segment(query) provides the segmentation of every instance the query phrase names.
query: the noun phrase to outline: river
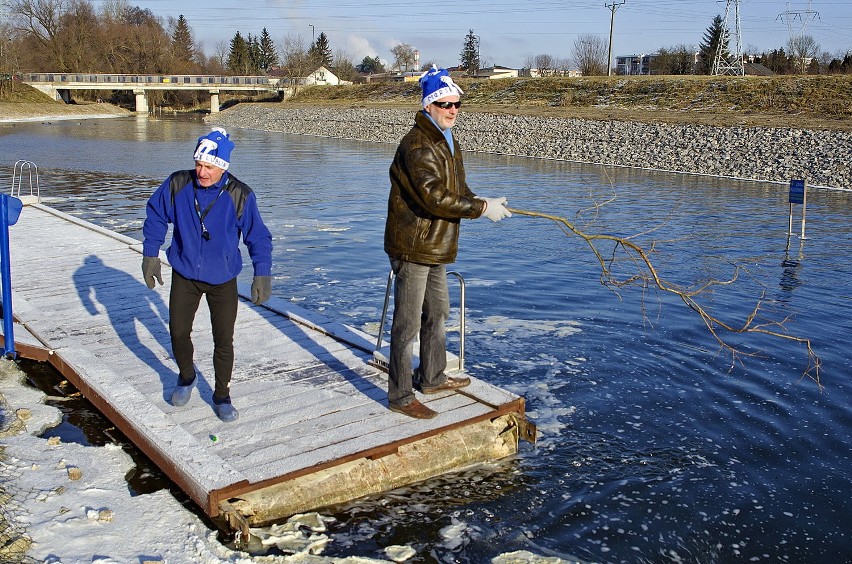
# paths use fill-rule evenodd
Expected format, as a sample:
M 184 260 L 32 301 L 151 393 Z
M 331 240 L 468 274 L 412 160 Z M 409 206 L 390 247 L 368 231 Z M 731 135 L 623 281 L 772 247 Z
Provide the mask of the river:
M 542 436 L 535 446 L 523 444 L 516 458 L 322 511 L 335 519 L 325 556 L 376 555 L 387 545 L 408 544 L 417 548 L 421 562 L 482 562 L 514 550 L 592 562 L 842 562 L 851 560 L 852 428 L 852 317 L 852 192 L 813 190 L 808 193 L 806 238 L 788 237 L 788 189 L 782 185 L 604 167 L 496 155 L 468 154 L 466 162 L 471 189 L 484 196 L 508 196 L 511 208 L 563 216 L 585 232 L 626 236 L 646 250 L 662 279 L 687 287 L 710 280 L 737 280 L 702 291 L 696 300 L 713 315 L 736 326 L 761 302 L 756 321 L 810 341 L 822 363 L 817 384 L 802 343 L 768 335 L 716 333 L 740 353 L 733 356 L 677 296 L 637 284 L 618 288 L 601 285 L 601 265 L 584 241 L 547 220 L 519 215 L 495 224 L 484 219 L 463 222 L 458 262 L 454 266 L 467 281 L 466 367 L 471 374 L 523 395 Z M 274 294 L 374 333 L 381 313 L 388 266 L 382 243 L 390 163 L 396 146 L 235 129 L 231 171 L 257 191 L 262 213 L 274 237 Z M 117 119 L 0 125 L 0 172 L 10 180 L 14 161 L 24 158 L 38 165 L 40 192 L 45 204 L 139 239 L 147 197 L 171 171 L 190 167 L 194 139 L 210 128 L 198 118 Z M 619 259 L 611 268 L 624 277 L 636 272 L 636 265 Z M 799 233 L 801 206 L 795 206 L 794 233 Z M 605 260 L 613 247 L 602 245 Z

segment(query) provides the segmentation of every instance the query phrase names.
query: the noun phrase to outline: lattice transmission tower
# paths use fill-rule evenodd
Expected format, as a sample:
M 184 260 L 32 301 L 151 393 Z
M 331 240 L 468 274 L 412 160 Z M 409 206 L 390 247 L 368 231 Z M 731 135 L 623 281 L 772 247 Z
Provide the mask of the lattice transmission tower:
M 720 35 L 711 71 L 712 75 L 744 75 L 744 69 L 742 47 L 742 40 L 740 18 L 740 0 L 726 0 L 726 7 Z M 734 32 L 731 34 L 732 4 L 733 6 Z M 733 40 L 733 48 L 726 49 L 726 44 Z
M 807 56 L 808 46 L 806 43 L 806 32 L 809 21 L 819 18 L 819 14 L 811 8 L 811 0 L 808 0 L 808 6 L 806 10 L 791 10 L 789 2 L 787 4 L 787 10 L 778 16 L 781 19 L 787 23 L 790 40 L 789 38 L 790 55 L 797 59 L 800 72 L 805 72 L 805 60 Z M 796 25 L 797 21 L 801 24 L 797 29 Z

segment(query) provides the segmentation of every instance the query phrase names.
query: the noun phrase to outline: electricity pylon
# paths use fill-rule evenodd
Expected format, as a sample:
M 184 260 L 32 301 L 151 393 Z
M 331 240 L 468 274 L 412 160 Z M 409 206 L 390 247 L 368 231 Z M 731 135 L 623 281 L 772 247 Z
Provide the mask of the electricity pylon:
M 720 35 L 711 71 L 711 75 L 740 75 L 745 75 L 743 61 L 741 27 L 740 23 L 739 0 L 726 0 L 726 7 Z M 733 37 L 731 37 L 729 20 L 731 19 L 731 10 L 733 4 L 735 26 Z M 726 50 L 726 43 L 732 38 L 734 45 L 732 50 Z
M 811 0 L 808 0 L 808 6 L 807 10 L 798 10 L 794 11 L 790 9 L 789 1 L 787 4 L 787 10 L 778 16 L 782 21 L 786 21 L 790 38 L 789 43 L 791 51 L 790 55 L 797 58 L 800 71 L 804 73 L 805 69 L 805 65 L 804 40 L 808 22 L 819 17 L 818 12 L 811 10 Z M 794 24 L 797 20 L 801 21 L 801 26 L 798 30 L 794 29 Z

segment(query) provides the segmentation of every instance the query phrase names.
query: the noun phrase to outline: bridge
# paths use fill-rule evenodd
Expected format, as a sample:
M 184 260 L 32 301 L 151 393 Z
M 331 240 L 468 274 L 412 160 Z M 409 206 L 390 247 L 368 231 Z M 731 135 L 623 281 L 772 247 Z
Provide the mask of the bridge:
M 20 75 L 21 81 L 47 94 L 58 101 L 71 102 L 71 90 L 132 90 L 135 95 L 135 112 L 148 113 L 147 91 L 156 90 L 205 90 L 209 92 L 211 113 L 217 113 L 219 109 L 219 92 L 224 91 L 261 91 L 278 92 L 285 89 L 280 80 L 266 76 L 177 75 L 94 74 L 73 73 L 24 73 Z

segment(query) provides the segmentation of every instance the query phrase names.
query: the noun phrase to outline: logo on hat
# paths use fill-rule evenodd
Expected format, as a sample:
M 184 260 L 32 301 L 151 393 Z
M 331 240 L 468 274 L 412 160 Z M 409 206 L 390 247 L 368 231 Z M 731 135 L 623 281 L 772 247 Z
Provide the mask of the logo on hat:
M 446 69 L 439 69 L 433 64 L 431 69 L 423 73 L 419 80 L 423 91 L 422 104 L 425 107 L 439 99 L 448 96 L 463 94 L 463 90 L 453 81 Z
M 230 140 L 227 132 L 221 128 L 215 128 L 207 135 L 199 138 L 193 157 L 196 162 L 201 162 L 208 163 L 227 171 L 229 167 L 230 154 L 235 144 Z

